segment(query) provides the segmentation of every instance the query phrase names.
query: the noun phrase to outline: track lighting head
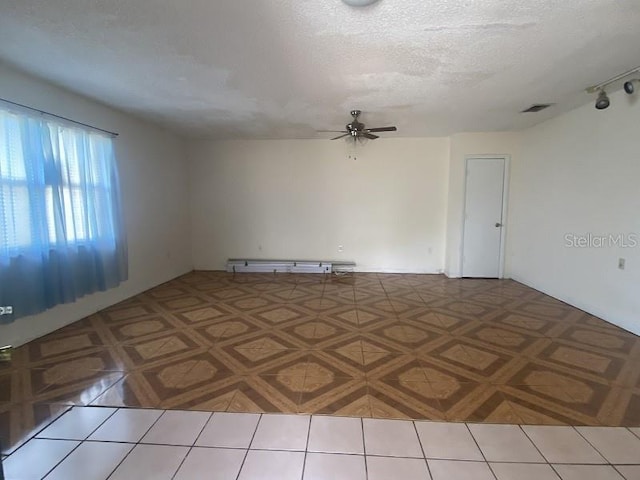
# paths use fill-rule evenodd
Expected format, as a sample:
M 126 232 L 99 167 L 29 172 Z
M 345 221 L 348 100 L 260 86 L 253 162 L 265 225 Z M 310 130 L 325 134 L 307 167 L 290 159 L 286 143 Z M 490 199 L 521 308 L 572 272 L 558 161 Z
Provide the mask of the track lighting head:
M 601 110 L 608 108 L 610 105 L 610 101 L 605 91 L 604 90 L 600 90 L 598 96 L 596 100 L 595 107 L 596 109 Z
M 635 89 L 634 86 L 634 82 L 640 82 L 640 79 L 633 79 L 624 83 L 624 89 L 626 93 L 630 95 L 634 93 Z
M 640 73 L 640 66 L 637 67 L 615 76 L 606 81 L 590 87 L 585 90 L 589 94 L 597 93 L 598 94 L 595 105 L 596 109 L 601 110 L 608 108 L 610 105 L 610 101 L 606 93 L 605 88 L 606 88 L 613 84 L 619 85 L 618 82 Z M 626 93 L 630 95 L 634 93 L 635 89 L 634 83 L 636 82 L 640 83 L 640 78 L 633 78 L 624 82 L 624 89 Z

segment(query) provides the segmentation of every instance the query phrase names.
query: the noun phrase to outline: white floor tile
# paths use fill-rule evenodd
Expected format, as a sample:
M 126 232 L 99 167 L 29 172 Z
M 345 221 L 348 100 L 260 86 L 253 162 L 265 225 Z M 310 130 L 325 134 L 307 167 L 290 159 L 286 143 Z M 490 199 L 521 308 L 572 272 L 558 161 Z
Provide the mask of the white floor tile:
M 544 459 L 535 447 L 519 427 L 515 425 L 469 424 L 469 427 L 487 461 L 492 462 L 530 462 L 545 463 Z
M 246 454 L 246 450 L 234 449 L 202 448 L 195 447 L 189 453 L 186 458 L 175 477 L 174 480 L 200 480 L 204 478 L 208 480 L 236 480 Z
M 165 411 L 159 419 L 141 440 L 141 443 L 147 443 L 171 445 L 181 445 L 190 446 L 194 444 L 198 436 L 211 416 L 211 413 L 206 412 L 188 411 Z
M 612 464 L 623 464 L 640 463 L 640 439 L 625 428 L 619 427 L 575 427 L 587 440 L 593 446 Z
M 9 445 L 2 445 L 0 450 L 3 456 L 7 456 L 18 450 L 23 445 L 29 441 L 33 436 L 37 434 L 39 430 L 52 423 L 65 413 L 73 408 L 71 405 L 56 405 L 52 412 L 52 415 L 33 429 L 21 433 L 20 438 L 17 439 Z
M 628 429 L 634 433 L 639 439 L 640 437 L 640 427 L 635 427 Z
M 3 464 L 4 472 L 6 480 L 40 480 L 61 461 L 75 448 L 79 445 L 79 441 L 62 440 L 32 439 L 6 459 Z
M 134 448 L 135 444 L 104 442 L 84 442 L 58 465 L 46 478 L 46 480 L 66 480 L 73 479 L 94 480 L 104 480 L 111 474 L 130 451 Z
M 494 476 L 489 468 L 488 464 L 483 462 L 458 461 L 444 460 L 428 460 L 428 464 L 430 469 L 433 480 L 495 480 Z
M 74 407 L 59 418 L 36 436 L 40 438 L 65 439 L 75 440 L 84 440 L 97 428 L 115 412 L 116 408 L 88 407 Z
M 369 455 L 408 457 L 423 458 L 423 453 L 412 421 L 395 420 L 373 419 L 367 418 L 363 420 L 365 445 L 365 452 Z
M 248 448 L 250 444 L 260 418 L 260 414 L 228 413 L 223 413 L 215 412 L 196 441 L 197 446 L 221 447 L 236 448 Z
M 524 426 L 523 429 L 545 457 L 551 463 L 601 464 L 606 462 L 602 456 L 582 438 L 578 432 L 571 427 L 553 426 Z
M 372 457 L 370 456 L 366 458 L 367 466 L 368 480 L 395 480 L 399 479 L 406 480 L 430 480 L 431 478 L 428 472 L 426 461 L 423 459 L 386 457 Z
M 99 428 L 89 438 L 89 440 L 104 441 L 113 441 L 134 443 L 138 442 L 164 411 L 160 410 L 134 409 L 119 409 Z
M 257 449 L 288 450 L 304 451 L 306 449 L 309 427 L 310 417 L 305 415 L 293 415 L 265 414 L 261 418 L 250 449 Z
M 616 466 L 617 470 L 623 475 L 626 480 L 640 480 L 640 465 L 628 465 L 626 466 Z
M 364 456 L 356 455 L 325 454 L 322 453 L 308 453 L 306 459 L 303 480 L 366 480 L 366 472 Z
M 497 479 L 498 480 L 559 480 L 559 478 L 551 467 L 546 464 L 530 464 L 508 463 L 490 463 L 491 467 Z
M 339 453 L 364 454 L 362 422 L 360 418 L 333 417 L 327 416 L 313 416 L 311 422 L 308 447 L 308 451 L 313 452 Z
M 279 451 L 254 451 L 248 452 L 238 480 L 301 480 L 305 455 L 305 452 Z
M 483 461 L 484 459 L 466 425 L 461 423 L 429 422 L 415 422 L 418 434 L 426 457 L 436 459 L 470 460 Z
M 624 478 L 613 468 L 609 466 L 599 465 L 554 465 L 554 467 L 562 479 L 563 480 L 624 480 Z
M 109 480 L 171 480 L 188 452 L 190 448 L 179 446 L 151 445 L 144 445 L 140 444 L 135 447 L 115 471 Z

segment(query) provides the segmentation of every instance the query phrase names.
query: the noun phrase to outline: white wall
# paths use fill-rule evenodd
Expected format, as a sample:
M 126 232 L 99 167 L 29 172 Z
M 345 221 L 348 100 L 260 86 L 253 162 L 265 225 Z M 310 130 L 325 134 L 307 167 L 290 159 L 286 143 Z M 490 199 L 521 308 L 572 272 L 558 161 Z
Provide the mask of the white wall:
M 464 158 L 469 155 L 504 154 L 512 156 L 508 223 L 507 274 L 520 281 L 640 334 L 640 248 L 572 249 L 565 247 L 565 234 L 637 234 L 640 241 L 640 165 L 639 104 L 620 92 L 612 96 L 612 108 L 599 112 L 588 105 L 521 133 L 464 133 L 448 138 L 412 139 L 380 139 L 356 150 L 357 161 L 347 143 L 322 140 L 194 142 L 189 147 L 190 162 L 184 162 L 185 145 L 173 134 L 13 70 L 0 64 L 0 93 L 2 97 L 121 133 L 116 141 L 129 241 L 130 279 L 118 288 L 0 327 L 0 343 L 18 345 L 191 270 L 193 264 L 200 269 L 222 269 L 228 257 L 335 259 L 356 260 L 359 271 L 436 272 L 444 270 L 451 276 L 459 276 L 464 189 Z M 618 257 L 626 257 L 626 270 L 617 270 Z M 188 182 L 192 193 L 189 207 Z
M 42 314 L 19 319 L 9 325 L 0 325 L 0 345 L 10 344 L 18 345 L 80 319 L 94 312 L 175 277 L 192 269 L 188 212 L 188 199 L 184 144 L 178 137 L 164 130 L 137 120 L 99 104 L 18 72 L 0 63 L 0 97 L 119 133 L 115 146 L 120 172 L 124 211 L 128 233 L 129 259 L 129 280 L 115 289 L 87 296 L 72 304 L 59 306 Z
M 603 111 L 596 111 L 591 103 L 524 132 L 518 161 L 512 164 L 509 242 L 510 270 L 513 278 L 605 319 L 640 335 L 640 246 L 625 249 L 613 246 L 604 248 L 568 248 L 565 244 L 565 234 L 585 235 L 632 234 L 640 235 L 640 100 L 619 92 L 612 96 L 610 109 Z M 626 258 L 626 270 L 617 269 L 619 256 Z
M 357 160 L 349 158 L 353 153 L 346 142 L 321 140 L 198 142 L 190 151 L 190 162 L 193 253 L 195 266 L 199 269 L 224 269 L 227 258 L 338 259 L 356 261 L 358 271 L 413 272 L 440 272 L 444 266 L 449 143 L 447 138 L 425 139 L 377 139 L 356 150 Z M 345 247 L 343 253 L 338 252 L 338 245 Z
M 449 184 L 448 200 L 446 250 L 445 273 L 450 277 L 460 277 L 462 265 L 461 258 L 465 189 L 465 160 L 467 156 L 480 155 L 509 156 L 511 165 L 518 161 L 518 153 L 520 138 L 520 134 L 516 132 L 494 132 L 492 133 L 463 133 L 451 136 L 450 147 Z M 508 277 L 508 264 L 505 270 Z M 508 233 L 509 226 L 508 221 L 506 227 Z

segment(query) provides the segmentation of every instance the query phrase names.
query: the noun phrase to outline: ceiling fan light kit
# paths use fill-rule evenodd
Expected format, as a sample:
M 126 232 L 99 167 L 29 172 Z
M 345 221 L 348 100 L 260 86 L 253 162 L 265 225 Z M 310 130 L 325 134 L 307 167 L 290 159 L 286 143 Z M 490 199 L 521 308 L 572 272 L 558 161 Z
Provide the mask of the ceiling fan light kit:
M 359 110 L 352 110 L 351 113 L 353 120 L 345 126 L 345 130 L 339 131 L 321 130 L 318 132 L 325 132 L 340 133 L 342 134 L 330 140 L 336 140 L 349 137 L 348 139 L 353 141 L 374 140 L 380 137 L 373 133 L 398 131 L 395 126 L 371 128 L 365 128 L 365 124 L 359 121 L 359 116 L 363 113 Z

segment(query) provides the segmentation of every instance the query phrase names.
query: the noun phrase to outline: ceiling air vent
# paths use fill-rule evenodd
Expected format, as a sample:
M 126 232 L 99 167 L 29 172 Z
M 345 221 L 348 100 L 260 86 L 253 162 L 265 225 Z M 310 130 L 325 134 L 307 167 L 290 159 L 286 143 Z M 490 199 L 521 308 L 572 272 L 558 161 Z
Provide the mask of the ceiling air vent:
M 534 113 L 539 112 L 555 104 L 535 104 L 522 111 L 521 113 Z

